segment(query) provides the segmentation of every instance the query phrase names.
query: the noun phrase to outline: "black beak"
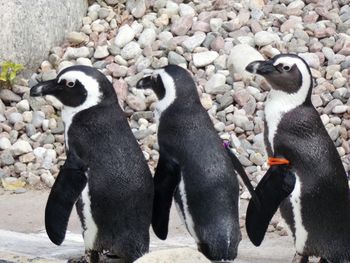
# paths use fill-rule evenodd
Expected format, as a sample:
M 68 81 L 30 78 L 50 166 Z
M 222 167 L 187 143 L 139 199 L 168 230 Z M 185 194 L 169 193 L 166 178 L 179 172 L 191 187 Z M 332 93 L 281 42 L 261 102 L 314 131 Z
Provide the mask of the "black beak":
M 276 68 L 274 66 L 272 61 L 270 60 L 266 60 L 268 61 L 254 61 L 247 65 L 246 70 L 251 73 L 256 74 L 258 74 L 264 76 L 274 72 L 276 72 Z
M 54 79 L 52 80 L 51 80 L 39 83 L 34 86 L 30 89 L 30 96 L 36 97 L 38 96 L 42 96 L 51 94 L 52 92 L 56 90 L 57 85 L 57 81 L 58 80 Z
M 137 82 L 136 87 L 138 89 L 151 89 L 153 88 L 154 80 L 152 76 L 149 76 L 145 77 L 141 79 Z

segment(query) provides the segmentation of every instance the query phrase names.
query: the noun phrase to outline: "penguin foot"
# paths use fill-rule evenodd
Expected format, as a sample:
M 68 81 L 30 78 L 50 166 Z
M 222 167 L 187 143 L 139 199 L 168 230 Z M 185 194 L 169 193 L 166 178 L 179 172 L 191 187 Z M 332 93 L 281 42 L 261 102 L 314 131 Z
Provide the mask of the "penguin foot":
M 308 263 L 309 261 L 308 259 L 310 258 L 307 256 L 299 255 L 297 252 L 294 256 L 293 261 L 292 259 L 292 263 Z
M 89 263 L 88 259 L 84 254 L 84 256 L 76 258 L 71 258 L 67 260 L 67 263 Z

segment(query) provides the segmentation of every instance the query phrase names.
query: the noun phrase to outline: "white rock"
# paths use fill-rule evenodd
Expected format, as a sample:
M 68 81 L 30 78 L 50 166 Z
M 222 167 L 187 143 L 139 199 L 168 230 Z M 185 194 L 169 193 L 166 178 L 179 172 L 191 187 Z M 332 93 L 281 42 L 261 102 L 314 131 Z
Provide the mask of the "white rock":
M 213 94 L 219 93 L 221 92 L 221 88 L 219 91 L 218 88 L 224 85 L 226 81 L 226 77 L 222 74 L 218 73 L 216 73 L 209 79 L 205 85 L 205 89 L 206 93 Z
M 259 31 L 261 32 L 257 32 L 254 37 L 255 44 L 258 46 L 265 46 L 270 44 L 275 43 L 280 41 L 279 37 L 274 33 L 273 33 L 266 31 Z
M 141 34 L 139 38 L 138 43 L 139 43 L 141 48 L 148 47 L 146 46 L 151 46 L 156 39 L 156 30 L 155 32 L 154 28 L 146 28 Z
M 194 49 L 195 48 L 200 46 L 204 41 L 206 37 L 206 34 L 203 32 L 200 32 L 196 33 L 192 36 L 188 38 L 184 41 L 183 41 L 182 45 L 187 51 L 192 52 Z
M 14 124 L 18 122 L 22 122 L 23 120 L 23 118 L 21 114 L 17 112 L 14 112 L 10 114 L 8 119 L 11 124 Z
M 77 64 L 77 65 L 81 65 L 88 66 L 92 67 L 92 63 L 90 59 L 86 58 L 79 58 L 76 60 Z
M 127 24 L 126 24 L 121 27 L 120 28 L 116 36 L 115 41 L 116 46 L 120 47 L 121 48 L 125 46 L 125 45 L 133 40 L 135 36 L 135 33 L 133 29 Z
M 202 52 L 193 54 L 193 62 L 196 67 L 203 67 L 210 64 L 214 62 L 215 59 L 219 57 L 219 54 L 215 51 L 204 51 L 206 52 Z
M 142 51 L 139 44 L 135 42 L 130 42 L 122 49 L 121 54 L 122 57 L 127 60 L 138 57 L 140 54 L 141 56 Z
M 190 5 L 181 3 L 179 6 L 179 12 L 180 16 L 190 16 L 194 17 L 196 13 L 195 11 Z
M 246 66 L 251 62 L 258 60 L 265 60 L 263 56 L 255 49 L 248 45 L 244 44 L 238 44 L 232 48 L 227 62 L 228 69 L 229 69 L 231 74 L 236 73 L 242 74 L 245 78 L 246 77 L 252 76 L 249 72 L 245 71 Z
M 16 156 L 30 152 L 33 150 L 30 144 L 26 141 L 20 139 L 12 145 L 10 149 L 11 149 L 12 153 Z
M 177 263 L 208 263 L 212 262 L 210 261 L 202 254 L 196 250 L 188 248 L 177 248 L 173 249 L 159 250 L 147 254 L 135 261 L 135 263 L 162 263 L 166 262 Z
M 24 99 L 26 100 L 23 100 L 18 103 L 17 104 L 16 106 L 17 108 L 20 112 L 29 111 L 30 108 L 28 100 Z
M 349 107 L 350 106 L 344 105 L 337 105 L 339 106 L 335 106 L 332 110 L 333 113 L 338 114 L 345 113 Z
M 9 139 L 5 137 L 1 137 L 0 140 L 0 149 L 3 150 L 9 149 L 11 147 L 11 143 Z
M 94 58 L 98 59 L 102 59 L 107 57 L 109 55 L 108 46 L 106 45 L 102 45 L 104 46 L 97 46 L 94 54 Z
M 51 105 L 56 109 L 61 110 L 63 106 L 63 105 L 56 97 L 49 95 L 48 94 L 45 98 L 49 105 Z
M 52 187 L 55 181 L 54 177 L 50 174 L 52 173 L 46 172 L 41 175 L 41 179 L 48 187 Z
M 300 0 L 295 0 L 297 1 L 291 1 L 291 3 L 286 7 L 289 9 L 302 9 L 305 5 L 304 1 Z
M 43 160 L 47 149 L 46 149 L 42 147 L 39 147 L 35 148 L 33 152 L 37 159 Z
M 320 61 L 318 56 L 314 53 L 299 53 L 298 55 L 305 60 L 307 64 L 311 67 L 315 69 L 318 69 L 320 66 Z

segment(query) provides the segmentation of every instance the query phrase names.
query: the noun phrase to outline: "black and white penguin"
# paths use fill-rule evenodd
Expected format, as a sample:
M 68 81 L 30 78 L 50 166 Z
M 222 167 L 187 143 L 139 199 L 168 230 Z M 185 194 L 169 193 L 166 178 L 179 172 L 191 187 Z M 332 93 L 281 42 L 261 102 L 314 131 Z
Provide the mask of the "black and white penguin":
M 84 241 L 86 250 L 90 257 L 90 261 L 97 262 L 99 253 L 106 251 L 123 259 L 127 262 L 132 262 L 149 250 L 149 228 L 151 223 L 153 196 L 154 191 L 152 177 L 146 161 L 122 111 L 111 83 L 100 71 L 91 67 L 83 66 L 72 66 L 61 71 L 55 79 L 37 84 L 30 91 L 31 96 L 53 95 L 63 103 L 62 116 L 65 126 L 65 141 L 67 153 L 67 159 L 58 176 L 49 197 L 45 213 L 45 220 L 47 233 L 52 242 L 58 245 L 63 242 L 70 213 L 75 202 L 82 225 Z
M 232 260 L 236 258 L 238 245 L 241 239 L 238 213 L 239 185 L 234 166 L 219 137 L 207 113 L 201 104 L 195 83 L 188 71 L 176 65 L 169 65 L 161 69 L 155 70 L 152 75 L 141 79 L 137 84 L 137 88 L 152 88 L 159 100 L 156 105 L 155 112 L 158 123 L 158 139 L 160 155 L 154 178 L 155 190 L 155 198 L 153 208 L 152 228 L 160 239 L 167 239 L 169 215 L 173 196 L 180 216 L 184 221 L 189 232 L 196 242 L 200 251 L 211 260 Z
M 321 262 L 343 263 L 350 262 L 350 198 L 347 177 L 338 153 L 321 120 L 318 113 L 311 103 L 311 96 L 313 84 L 311 72 L 306 62 L 297 55 L 283 54 L 266 61 L 256 61 L 249 64 L 246 69 L 250 72 L 263 76 L 272 87 L 265 105 L 265 142 L 271 166 L 255 190 L 262 201 L 263 210 L 257 209 L 253 203 L 249 204 L 247 212 L 247 231 L 254 244 L 260 245 L 270 220 L 280 203 L 280 211 L 293 234 L 297 253 L 294 262 L 308 262 L 308 256 L 314 256 L 321 257 Z

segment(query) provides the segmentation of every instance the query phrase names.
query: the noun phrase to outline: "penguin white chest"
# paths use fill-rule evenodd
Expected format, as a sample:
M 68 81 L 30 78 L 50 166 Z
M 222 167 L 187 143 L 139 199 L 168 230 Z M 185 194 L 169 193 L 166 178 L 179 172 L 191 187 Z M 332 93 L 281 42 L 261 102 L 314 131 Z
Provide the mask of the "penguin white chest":
M 291 195 L 290 200 L 291 201 L 294 218 L 295 226 L 295 246 L 298 253 L 302 254 L 303 251 L 308 237 L 308 233 L 305 228 L 303 224 L 302 214 L 301 195 L 301 183 L 299 178 L 296 174 L 296 181 L 294 189 Z

